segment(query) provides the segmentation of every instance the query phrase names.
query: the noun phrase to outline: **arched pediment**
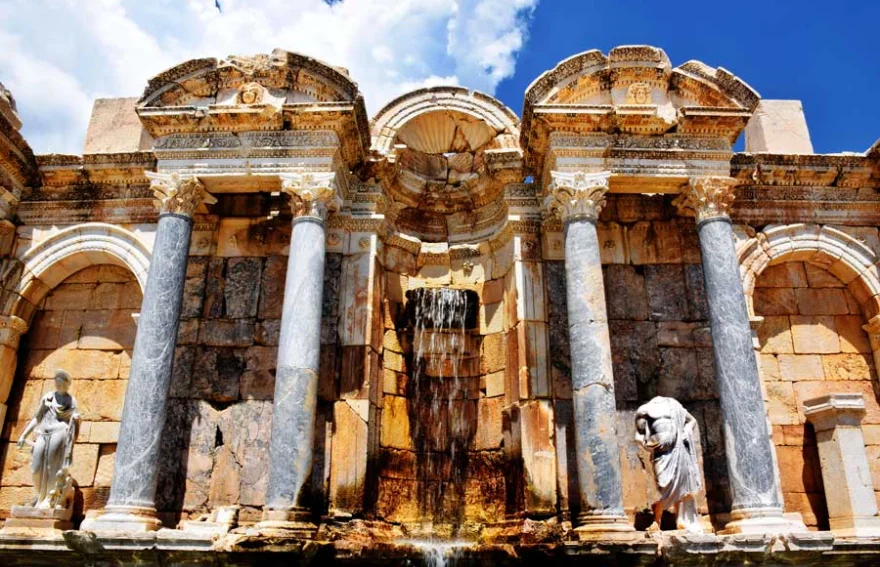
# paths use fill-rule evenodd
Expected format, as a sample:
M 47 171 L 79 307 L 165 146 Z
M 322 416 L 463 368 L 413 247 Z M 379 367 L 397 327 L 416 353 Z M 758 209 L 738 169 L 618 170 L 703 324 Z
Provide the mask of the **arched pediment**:
M 202 106 L 214 105 L 255 104 L 253 97 L 261 101 L 277 101 L 281 103 L 314 102 L 353 102 L 360 96 L 357 86 L 343 69 L 333 67 L 316 59 L 276 48 L 271 54 L 259 54 L 252 56 L 230 56 L 225 59 L 206 58 L 187 61 L 161 73 L 150 80 L 139 102 L 139 107 Z M 261 86 L 264 91 L 247 94 L 245 87 L 249 85 Z

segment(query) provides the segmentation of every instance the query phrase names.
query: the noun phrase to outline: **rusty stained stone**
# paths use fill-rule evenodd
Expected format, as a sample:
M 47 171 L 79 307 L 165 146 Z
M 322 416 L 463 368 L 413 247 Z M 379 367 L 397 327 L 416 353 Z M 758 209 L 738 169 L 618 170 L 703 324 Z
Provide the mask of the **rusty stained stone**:
M 549 351 L 547 324 L 542 322 L 524 321 L 517 326 L 518 351 L 518 365 L 520 377 L 520 395 L 529 398 L 549 397 L 551 393 L 549 367 L 547 356 Z
M 341 351 L 340 382 L 340 397 L 347 399 L 375 399 L 379 388 L 380 372 L 379 356 L 370 346 L 342 346 Z
M 368 450 L 368 427 L 370 404 L 369 400 L 346 400 L 334 403 L 333 418 L 333 436 L 331 444 L 330 465 L 330 503 L 331 513 L 343 512 L 350 514 L 357 514 L 363 510 Z
M 525 484 L 525 510 L 527 514 L 538 516 L 554 514 L 556 505 L 556 458 L 554 441 L 553 410 L 550 400 L 536 400 L 522 403 L 520 407 L 520 418 L 523 468 Z
M 603 281 L 605 290 L 608 318 L 622 320 L 644 320 L 648 319 L 647 295 L 643 267 L 629 265 L 608 265 L 603 267 Z M 564 278 L 561 285 L 557 291 L 565 296 Z M 564 297 L 560 297 L 558 301 L 564 302 Z
M 680 229 L 677 223 L 668 221 L 664 222 L 658 221 L 650 222 L 642 221 L 636 223 L 627 229 L 627 237 L 629 256 L 633 265 L 669 263 L 678 264 L 682 262 L 682 246 Z
M 341 323 L 339 329 L 341 344 L 345 346 L 370 344 L 370 333 L 371 329 L 370 316 L 374 299 L 371 295 L 380 291 L 374 288 L 373 270 L 375 269 L 373 256 L 369 252 L 345 257 L 342 265 L 341 310 Z
M 405 397 L 385 395 L 382 402 L 381 435 L 380 442 L 382 447 L 410 450 L 414 449 L 413 442 L 410 432 L 410 419 L 407 399 Z
M 503 398 L 499 397 L 492 398 L 484 398 L 477 401 L 477 421 L 476 434 L 472 440 L 471 448 L 478 451 L 485 450 L 493 450 L 501 448 L 503 439 L 502 424 L 502 416 Z
M 226 263 L 223 258 L 213 257 L 209 259 L 205 276 L 204 300 L 202 306 L 202 316 L 206 318 L 213 318 L 222 317 L 224 313 L 225 293 L 225 273 Z
M 261 275 L 258 314 L 260 319 L 273 319 L 281 317 L 283 302 L 288 260 L 287 256 L 271 256 L 266 259 Z
M 210 319 L 201 321 L 199 329 L 199 343 L 205 346 L 214 347 L 248 347 L 254 343 L 255 331 L 255 323 L 253 319 Z
M 542 264 L 538 262 L 523 262 L 519 261 L 514 264 L 514 271 L 516 283 L 516 322 L 527 321 L 546 321 L 546 312 L 544 290 L 544 282 Z

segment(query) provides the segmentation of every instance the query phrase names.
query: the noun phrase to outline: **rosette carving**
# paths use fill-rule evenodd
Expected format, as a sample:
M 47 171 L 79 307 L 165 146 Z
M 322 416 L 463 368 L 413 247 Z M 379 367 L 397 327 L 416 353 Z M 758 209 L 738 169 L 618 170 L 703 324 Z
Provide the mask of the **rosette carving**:
M 596 221 L 605 203 L 605 196 L 609 189 L 610 171 L 595 173 L 573 172 L 563 172 L 551 171 L 552 180 L 548 188 L 548 194 L 544 202 L 545 209 L 549 214 L 554 215 L 564 223 L 574 220 L 585 220 Z

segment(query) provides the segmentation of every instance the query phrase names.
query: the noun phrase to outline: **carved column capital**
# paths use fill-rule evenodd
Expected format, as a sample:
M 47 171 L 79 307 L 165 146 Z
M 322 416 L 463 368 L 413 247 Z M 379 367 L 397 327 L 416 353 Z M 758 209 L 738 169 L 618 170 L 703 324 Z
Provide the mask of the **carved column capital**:
M 735 197 L 734 190 L 739 181 L 729 177 L 712 176 L 691 178 L 687 187 L 673 202 L 678 210 L 678 214 L 684 216 L 695 216 L 698 223 L 710 219 L 728 217 Z
M 342 201 L 339 197 L 334 173 L 322 172 L 307 172 L 305 173 L 292 173 L 280 174 L 282 192 L 290 195 L 292 212 L 295 219 L 302 218 L 311 218 L 325 222 L 330 212 L 338 211 L 342 205 Z
M 574 220 L 583 220 L 596 221 L 605 203 L 605 196 L 609 189 L 610 171 L 595 173 L 551 171 L 551 182 L 548 188 L 548 194 L 544 201 L 544 205 L 547 212 L 559 218 L 564 224 Z
M 206 191 L 204 186 L 195 175 L 182 175 L 178 173 L 168 173 L 144 172 L 151 183 L 151 188 L 155 198 L 154 203 L 161 214 L 168 213 L 179 214 L 191 217 L 202 204 L 213 204 L 217 202 L 216 198 Z

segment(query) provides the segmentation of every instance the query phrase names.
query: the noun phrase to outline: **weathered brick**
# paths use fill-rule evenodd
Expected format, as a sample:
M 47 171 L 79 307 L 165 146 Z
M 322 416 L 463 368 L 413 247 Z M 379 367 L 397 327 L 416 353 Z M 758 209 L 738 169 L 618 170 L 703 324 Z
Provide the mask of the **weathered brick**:
M 824 374 L 821 355 L 778 354 L 778 359 L 780 378 L 785 381 L 806 381 L 810 380 L 814 381 L 824 379 Z
M 794 315 L 798 314 L 798 308 L 797 297 L 793 288 L 769 288 L 755 288 L 753 296 L 755 313 L 760 316 L 773 315 Z
M 858 354 L 839 354 L 823 355 L 821 359 L 826 380 L 863 380 L 867 381 L 871 380 L 873 365 L 868 355 Z
M 831 316 L 820 315 L 810 316 L 794 316 L 790 316 L 792 337 L 794 348 L 794 352 L 803 354 L 816 353 L 820 354 L 840 352 L 840 344 L 836 329 L 835 318 Z
M 849 308 L 847 304 L 843 289 L 830 288 L 824 289 L 801 288 L 796 290 L 798 309 L 801 315 L 845 315 L 849 313 Z

